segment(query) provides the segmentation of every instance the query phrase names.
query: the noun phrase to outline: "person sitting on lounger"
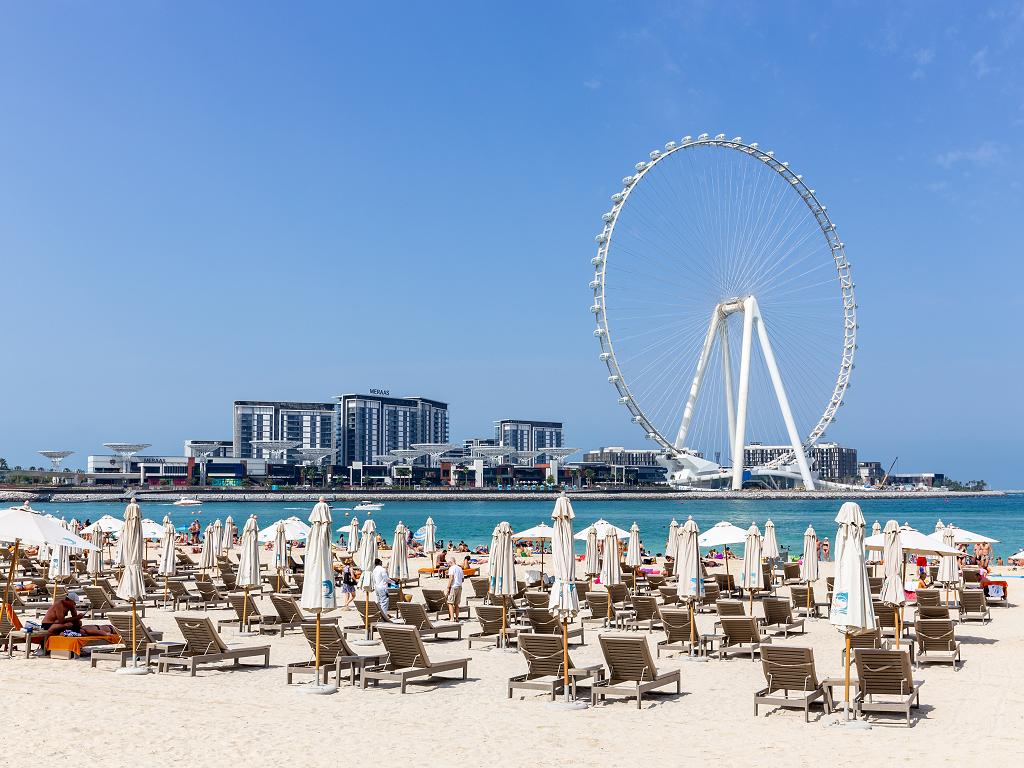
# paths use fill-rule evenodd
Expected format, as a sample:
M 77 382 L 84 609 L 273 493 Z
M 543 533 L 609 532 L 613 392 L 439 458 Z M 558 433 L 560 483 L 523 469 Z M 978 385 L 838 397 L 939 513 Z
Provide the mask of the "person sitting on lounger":
M 74 593 L 69 593 L 61 597 L 56 597 L 41 621 L 42 627 L 51 636 L 59 635 L 64 632 L 70 630 L 77 632 L 82 635 L 103 635 L 107 633 L 92 627 L 84 627 L 82 623 L 84 616 L 77 611 L 78 594 Z

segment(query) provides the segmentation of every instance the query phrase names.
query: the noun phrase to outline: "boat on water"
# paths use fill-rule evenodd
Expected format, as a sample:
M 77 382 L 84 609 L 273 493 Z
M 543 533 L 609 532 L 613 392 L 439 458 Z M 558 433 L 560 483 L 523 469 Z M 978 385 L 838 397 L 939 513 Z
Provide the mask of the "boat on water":
M 364 500 L 359 502 L 353 509 L 355 511 L 380 511 L 383 507 L 383 503 L 368 501 Z
M 176 506 L 188 507 L 199 506 L 203 503 L 197 499 L 191 499 L 183 497 L 172 503 Z

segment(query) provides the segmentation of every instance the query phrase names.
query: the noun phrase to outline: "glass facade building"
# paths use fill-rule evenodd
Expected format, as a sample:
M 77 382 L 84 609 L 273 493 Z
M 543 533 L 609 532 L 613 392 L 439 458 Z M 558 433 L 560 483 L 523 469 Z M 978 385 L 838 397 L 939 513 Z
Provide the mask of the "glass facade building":
M 561 422 L 506 419 L 495 422 L 495 439 L 498 445 L 511 448 L 518 451 L 541 451 L 545 448 L 552 448 L 563 447 L 563 426 Z M 535 463 L 548 463 L 550 458 L 542 453 L 536 458 Z
M 403 398 L 372 394 L 347 394 L 338 397 L 335 413 L 335 443 L 338 449 L 339 463 L 343 466 L 350 466 L 355 462 L 373 464 L 393 450 L 409 449 L 412 444 L 448 442 L 449 436 L 448 407 L 446 403 L 420 397 Z
M 283 401 L 235 401 L 233 405 L 233 454 L 236 459 L 271 459 L 267 451 L 253 447 L 252 442 L 260 440 L 286 440 L 298 442 L 300 448 L 335 448 L 334 437 L 334 421 L 335 407 L 333 403 L 314 403 Z M 287 463 L 296 463 L 301 459 L 293 450 L 288 450 Z

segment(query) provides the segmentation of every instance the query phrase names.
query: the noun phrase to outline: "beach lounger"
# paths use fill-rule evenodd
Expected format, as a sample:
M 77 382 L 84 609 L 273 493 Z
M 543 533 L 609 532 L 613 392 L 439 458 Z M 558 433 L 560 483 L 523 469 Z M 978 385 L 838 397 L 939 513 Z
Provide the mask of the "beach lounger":
M 278 615 L 278 621 L 267 628 L 271 631 L 280 630 L 282 637 L 288 629 L 301 629 L 305 623 L 315 622 L 315 615 L 305 614 L 292 594 L 271 593 L 270 598 L 273 606 Z M 328 624 L 338 625 L 339 617 L 329 617 L 321 615 L 321 626 Z
M 669 606 L 678 604 L 678 596 L 676 587 L 672 587 L 662 586 L 658 590 L 662 600 L 662 605 Z
M 830 611 L 830 600 L 820 601 L 816 599 L 813 585 L 792 585 L 790 588 L 792 609 L 796 615 L 813 616 L 815 617 L 820 616 L 821 609 L 824 609 L 826 614 Z M 808 611 L 808 604 L 810 608 Z
M 659 611 L 660 621 L 666 637 L 656 643 L 656 653 L 659 658 L 662 650 L 676 650 L 689 653 L 701 653 L 700 632 L 693 632 L 694 646 L 691 646 L 690 610 L 686 607 L 672 607 L 660 606 Z
M 704 593 L 701 598 L 696 607 L 699 612 L 711 612 L 715 610 L 718 601 L 723 597 L 717 581 L 713 579 L 707 579 L 703 581 Z
M 89 614 L 91 619 L 98 615 L 103 618 L 109 612 L 122 612 L 131 610 L 131 603 L 117 599 L 106 591 L 101 585 L 87 585 L 83 589 L 89 602 Z M 145 605 L 139 600 L 136 609 L 144 618 L 145 615 Z
M 917 657 L 916 661 L 918 666 L 924 663 L 951 663 L 955 672 L 961 660 L 960 653 L 960 644 L 956 640 L 952 621 L 945 619 L 918 619 L 914 626 L 917 651 Z
M 980 586 L 980 568 L 977 566 L 963 566 L 961 570 L 961 575 L 964 586 L 968 588 L 976 588 Z
M 858 682 L 858 690 L 853 705 L 865 718 L 869 712 L 905 713 L 907 727 L 911 725 L 910 708 L 919 706 L 919 693 L 922 682 L 913 680 L 909 655 L 904 651 L 877 649 L 858 649 L 854 653 Z
M 218 620 L 216 626 L 219 633 L 224 626 L 238 626 L 239 631 L 251 631 L 252 625 L 258 625 L 259 633 L 277 633 L 280 627 L 276 626 L 278 617 L 273 615 L 266 615 L 262 614 L 253 596 L 240 592 L 228 594 L 227 599 L 236 616 L 232 618 Z M 245 615 L 245 627 L 241 624 Z
M 178 610 L 179 606 L 184 604 L 187 608 L 194 605 L 198 607 L 203 607 L 204 603 L 204 599 L 201 595 L 190 592 L 182 581 L 176 580 L 170 580 L 168 583 L 168 592 L 173 605 L 173 610 Z
M 368 601 L 365 598 L 361 599 L 356 598 L 353 604 L 355 606 L 358 616 L 358 624 L 346 625 L 342 627 L 342 631 L 347 634 L 366 634 L 367 617 L 368 615 L 369 634 L 369 638 L 373 637 L 375 626 L 382 621 L 379 605 L 372 600 Z
M 916 610 L 915 620 L 951 620 L 951 614 L 949 608 L 944 605 L 938 605 L 934 606 L 928 605 L 919 605 Z
M 648 632 L 653 631 L 655 625 L 660 623 L 660 617 L 657 611 L 658 607 L 656 598 L 652 596 L 635 596 L 631 599 L 632 613 L 623 615 L 619 620 L 619 627 L 626 629 L 640 629 L 641 625 L 645 625 Z
M 183 667 L 189 669 L 190 675 L 194 677 L 199 666 L 233 660 L 235 667 L 241 666 L 241 660 L 246 658 L 263 657 L 263 666 L 269 668 L 270 646 L 258 646 L 239 648 L 231 648 L 223 642 L 212 622 L 208 617 L 190 617 L 176 616 L 175 620 L 184 638 L 185 644 L 177 653 L 164 653 L 157 659 L 158 671 L 162 673 L 173 667 Z
M 880 629 L 883 636 L 896 637 L 897 621 L 896 614 L 900 609 L 900 607 L 874 600 L 872 602 L 878 628 Z M 900 622 L 903 635 L 909 636 L 909 628 L 901 618 Z
M 784 598 L 763 598 L 762 603 L 764 614 L 763 629 L 777 633 L 782 632 L 787 639 L 790 631 L 805 633 L 805 619 L 794 619 L 790 602 Z
M 721 621 L 721 631 L 719 635 L 707 636 L 706 640 L 717 640 L 719 644 L 717 651 L 718 657 L 722 659 L 727 658 L 729 654 L 736 653 L 749 654 L 753 662 L 755 653 L 759 654 L 761 646 L 771 644 L 771 638 L 761 636 L 756 619 L 752 617 L 722 616 Z
M 380 665 L 366 667 L 361 677 L 361 687 L 365 689 L 370 682 L 377 684 L 382 681 L 396 682 L 400 683 L 400 692 L 404 694 L 409 680 L 419 677 L 432 677 L 442 672 L 461 669 L 463 679 L 468 679 L 468 658 L 453 659 L 433 663 L 428 656 L 418 629 L 411 625 L 384 624 L 378 625 L 377 630 L 386 651 L 386 660 Z
M 350 674 L 350 682 L 353 686 L 367 664 L 381 664 L 386 654 L 359 655 L 349 646 L 345 636 L 336 623 L 325 623 L 321 617 L 320 634 L 320 669 L 316 670 L 316 622 L 301 623 L 301 629 L 311 649 L 310 661 L 288 664 L 286 668 L 286 679 L 289 686 L 296 675 L 316 674 L 317 682 L 328 683 L 330 671 L 334 669 L 336 682 L 340 683 L 343 669 L 348 669 Z
M 429 612 L 434 613 L 435 619 L 440 619 L 442 615 L 448 616 L 447 594 L 444 589 L 430 588 L 423 588 L 422 592 L 425 608 Z M 468 615 L 468 609 L 460 605 L 456 607 L 456 618 L 460 617 L 463 610 L 466 610 Z
M 648 592 L 655 593 L 663 587 L 666 586 L 667 580 L 666 576 L 654 574 L 647 574 L 645 578 L 646 586 Z
M 525 611 L 525 618 L 529 623 L 533 633 L 539 635 L 555 635 L 562 636 L 562 622 L 545 608 L 530 608 Z M 573 627 L 569 626 L 566 635 L 568 642 L 578 638 L 581 644 L 585 644 L 584 627 L 580 626 Z
M 472 633 L 466 638 L 471 649 L 474 643 L 498 644 L 500 640 L 503 610 L 501 606 L 494 606 L 480 605 L 475 610 L 476 620 L 480 623 L 481 631 L 476 633 Z M 506 641 L 510 644 L 515 642 L 519 629 L 510 625 L 510 617 L 506 616 Z
M 547 609 L 549 597 L 546 592 L 527 591 L 524 596 L 525 604 L 529 608 Z
M 228 599 L 222 595 L 215 585 L 211 581 L 201 580 L 197 579 L 196 584 L 202 599 L 200 606 L 205 610 L 211 608 L 230 607 Z
M 716 573 L 713 577 L 717 584 L 721 593 L 725 594 L 728 598 L 737 592 L 734 575 L 731 573 Z
M 180 651 L 182 643 L 164 642 L 162 633 L 153 631 L 143 624 L 137 612 L 135 618 L 135 644 L 133 649 L 132 642 L 132 613 L 112 613 L 107 616 L 121 640 L 119 644 L 106 648 L 93 649 L 90 656 L 90 667 L 95 668 L 100 661 L 112 660 L 117 661 L 120 667 L 124 667 L 140 655 L 148 668 L 159 656 L 168 651 Z
M 466 597 L 466 602 L 468 606 L 474 602 L 478 602 L 482 604 L 486 603 L 489 595 L 489 579 L 484 577 L 473 577 L 465 580 L 469 587 L 469 593 Z
M 456 633 L 458 639 L 462 639 L 462 624 L 449 622 L 436 624 L 431 621 L 423 605 L 418 603 L 400 603 L 398 607 L 401 618 L 405 624 L 415 626 L 423 637 L 431 636 L 438 640 L 441 634 Z
M 850 646 L 852 653 L 859 649 L 880 649 L 885 648 L 880 628 L 876 627 L 873 631 L 856 634 L 850 636 Z M 840 663 L 845 669 L 846 657 L 846 650 L 844 641 L 840 651 Z
M 805 723 L 809 721 L 810 704 L 821 698 L 826 715 L 834 710 L 830 691 L 817 676 L 812 649 L 799 647 L 765 646 L 761 652 L 762 669 L 767 686 L 754 694 L 754 715 L 758 715 L 760 704 L 788 708 L 795 707 L 804 709 Z
M 526 660 L 529 669 L 526 673 L 509 678 L 507 689 L 508 698 L 512 698 L 514 689 L 542 690 L 549 693 L 553 702 L 559 693 L 564 692 L 565 676 L 565 656 L 561 638 L 552 634 L 521 633 L 518 637 L 519 648 Z M 600 683 L 605 675 L 601 664 L 578 667 L 569 656 L 568 663 L 568 673 L 570 688 L 570 695 L 575 699 L 577 685 L 581 680 L 595 679 Z
M 868 578 L 871 597 L 876 598 L 880 596 L 882 587 L 884 582 L 884 577 L 870 577 Z
M 611 596 L 613 607 L 620 606 L 624 608 L 628 608 L 630 600 L 628 589 L 626 584 L 615 584 L 605 588 L 608 594 Z
M 0 649 L 6 648 L 8 659 L 13 656 L 15 646 L 23 644 L 26 658 L 30 658 L 31 646 L 33 642 L 40 641 L 47 636 L 48 632 L 41 630 L 36 632 L 32 632 L 22 629 L 16 629 L 8 614 L 8 610 L 0 611 Z
M 987 602 L 984 589 L 974 588 L 960 590 L 958 599 L 959 609 L 959 617 L 961 622 L 973 620 L 978 620 L 984 623 L 991 621 L 991 615 Z
M 783 564 L 783 585 L 790 586 L 802 583 L 800 564 L 788 562 Z
M 921 588 L 916 591 L 916 602 L 918 607 L 922 606 L 937 607 L 942 605 L 942 596 L 940 590 L 931 588 Z
M 607 671 L 603 680 L 594 683 L 591 689 L 591 704 L 595 705 L 609 696 L 619 696 L 637 699 L 637 709 L 642 708 L 643 694 L 675 683 L 677 695 L 681 693 L 681 670 L 659 672 L 652 657 L 646 637 L 619 633 L 609 633 L 600 636 L 599 640 Z

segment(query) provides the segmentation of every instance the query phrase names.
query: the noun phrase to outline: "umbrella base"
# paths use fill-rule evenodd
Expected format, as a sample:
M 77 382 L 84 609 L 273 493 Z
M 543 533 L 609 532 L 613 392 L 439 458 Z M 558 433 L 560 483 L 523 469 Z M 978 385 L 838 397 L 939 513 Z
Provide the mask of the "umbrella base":
M 128 666 L 120 667 L 115 670 L 115 674 L 124 675 L 146 675 L 151 673 L 151 671 L 148 667 L 144 666 L 141 667 L 132 665 L 134 666 Z
M 707 663 L 709 660 L 707 656 L 686 654 L 682 656 L 676 657 L 678 660 L 689 663 Z
M 825 727 L 831 730 L 838 731 L 867 731 L 873 729 L 870 724 L 862 720 L 850 720 L 837 719 L 825 722 Z
M 560 710 L 585 710 L 589 708 L 589 706 L 586 702 L 577 700 L 550 701 L 546 705 L 547 709 Z
M 241 631 L 237 633 L 239 637 L 255 637 L 260 633 L 252 631 Z
M 362 646 L 377 645 L 380 641 L 377 640 L 361 638 L 356 640 L 349 641 L 349 645 Z
M 336 693 L 338 690 L 337 686 L 320 684 L 308 684 L 297 689 L 303 694 L 318 695 L 330 695 Z

